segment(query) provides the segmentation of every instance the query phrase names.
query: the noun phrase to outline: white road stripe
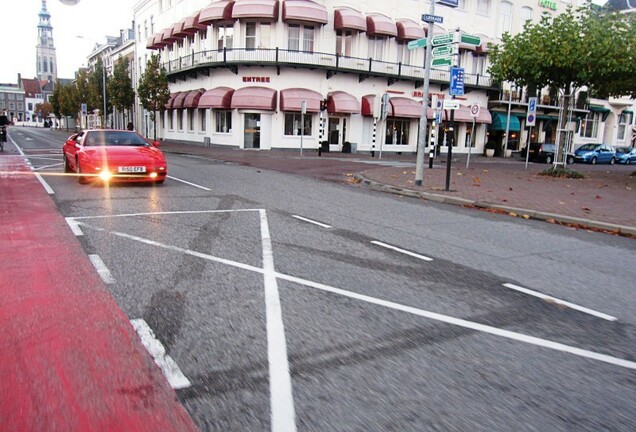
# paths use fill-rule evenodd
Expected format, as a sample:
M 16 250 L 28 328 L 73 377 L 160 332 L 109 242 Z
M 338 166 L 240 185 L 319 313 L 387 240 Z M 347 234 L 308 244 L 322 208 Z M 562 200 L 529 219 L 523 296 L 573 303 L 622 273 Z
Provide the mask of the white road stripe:
M 410 256 L 426 261 L 433 261 L 433 259 L 416 253 L 401 249 L 391 245 L 377 241 L 371 241 L 371 243 L 376 245 L 390 249 Z
M 229 209 L 227 210 L 203 210 L 181 211 L 148 212 L 132 213 L 121 214 L 105 215 L 81 216 L 73 217 L 73 219 L 96 219 L 126 217 L 144 216 L 167 215 L 196 214 L 221 213 L 244 212 L 257 212 L 261 209 Z
M 63 165 L 63 163 L 57 163 L 55 164 L 49 165 L 37 167 L 38 168 L 34 168 L 35 171 L 37 171 L 54 167 L 57 167 Z
M 103 261 L 99 255 L 93 254 L 88 255 L 90 260 L 93 264 L 104 283 L 111 284 L 116 283 L 114 278 Z
M 331 228 L 331 226 L 323 223 L 296 215 L 292 215 L 292 217 L 306 222 L 310 223 L 326 228 Z
M 265 210 L 260 210 L 261 231 L 266 310 L 266 322 L 268 345 L 268 355 L 270 384 L 271 431 L 276 432 L 296 432 L 295 413 L 291 380 L 289 368 L 284 326 L 282 316 L 282 311 L 274 266 L 273 253 L 267 218 Z
M 79 225 L 74 219 L 74 218 L 67 217 L 65 219 L 72 231 L 75 236 L 83 236 L 84 234 Z
M 190 381 L 182 372 L 174 360 L 167 354 L 165 349 L 161 342 L 156 338 L 153 331 L 143 319 L 132 319 L 131 323 L 138 334 L 144 346 L 152 356 L 155 362 L 163 372 L 172 388 L 177 389 L 183 389 L 191 386 Z
M 171 176 L 166 176 L 169 178 L 176 181 L 181 182 L 185 184 L 208 191 L 211 191 L 211 189 L 194 183 Z
M 36 178 L 38 179 L 48 194 L 51 195 L 55 193 L 48 183 L 45 181 L 39 173 L 35 173 Z M 11 137 L 8 137 L 21 155 L 24 157 L 27 162 L 27 165 L 32 169 L 30 170 L 34 170 L 34 169 L 27 157 L 23 151 Z
M 503 286 L 529 295 L 534 296 L 547 301 L 552 302 L 556 304 L 565 306 L 569 308 L 577 310 L 581 312 L 589 314 L 597 317 L 603 319 L 610 321 L 615 321 L 618 319 L 616 317 L 603 313 L 594 310 L 572 303 L 549 296 L 520 286 L 509 283 L 504 283 Z
M 277 278 L 351 298 L 438 321 L 529 344 L 564 352 L 581 357 L 599 361 L 625 368 L 636 370 L 636 362 L 631 361 L 574 347 L 556 342 L 506 330 L 424 310 L 352 292 L 277 272 L 274 274 Z M 246 264 L 165 244 L 119 232 L 111 231 L 101 228 L 92 226 L 85 223 L 80 223 L 89 228 L 147 244 L 174 251 L 258 273 L 264 274 L 264 269 Z

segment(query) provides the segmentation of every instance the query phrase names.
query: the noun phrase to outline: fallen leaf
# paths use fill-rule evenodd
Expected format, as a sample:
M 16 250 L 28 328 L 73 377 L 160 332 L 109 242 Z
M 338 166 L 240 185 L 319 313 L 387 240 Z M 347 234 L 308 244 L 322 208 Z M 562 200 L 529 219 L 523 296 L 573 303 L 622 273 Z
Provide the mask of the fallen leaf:
M 513 188 L 511 187 L 508 188 L 509 191 L 513 191 Z
M 581 207 L 581 211 L 582 210 L 586 212 L 590 212 L 593 211 L 589 208 L 585 207 Z
M 513 212 L 509 212 L 508 215 L 511 216 L 515 217 L 519 216 L 517 214 Z
M 530 216 L 526 214 L 525 214 L 521 216 L 525 219 L 530 219 Z
M 464 174 L 460 172 L 458 172 L 457 175 L 459 176 L 463 176 Z
M 632 188 L 631 187 L 627 187 L 624 189 L 628 190 L 632 190 Z
M 482 172 L 487 173 L 488 171 L 489 170 L 486 169 L 482 170 Z
M 603 198 L 599 195 L 596 195 L 595 198 L 597 199 L 601 199 Z
M 403 171 L 403 174 L 408 174 L 408 171 Z
M 546 218 L 546 222 L 553 224 L 557 223 L 556 222 L 556 220 L 552 218 L 548 218 L 547 220 Z
M 408 180 L 407 183 L 413 183 L 413 181 L 412 180 Z
M 397 175 L 392 175 L 389 177 L 394 178 L 399 178 L 399 176 Z
M 565 202 L 561 201 L 559 201 L 559 204 L 563 205 L 567 204 Z
M 502 202 L 508 202 L 508 200 L 506 199 L 502 199 Z

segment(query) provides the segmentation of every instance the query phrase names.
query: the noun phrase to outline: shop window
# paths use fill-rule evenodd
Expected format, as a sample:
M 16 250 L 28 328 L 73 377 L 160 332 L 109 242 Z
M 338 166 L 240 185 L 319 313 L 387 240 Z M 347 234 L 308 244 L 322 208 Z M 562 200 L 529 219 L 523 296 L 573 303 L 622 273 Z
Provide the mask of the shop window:
M 300 51 L 312 53 L 314 50 L 314 40 L 315 28 L 314 26 L 294 24 L 288 24 L 288 49 L 291 51 Z
M 172 110 L 168 111 L 166 113 L 168 120 L 168 128 L 171 130 L 175 129 L 174 128 L 174 121 L 173 117 L 174 115 L 174 111 Z
M 184 130 L 183 129 L 183 118 L 185 114 L 185 110 L 176 110 L 177 116 L 177 129 L 180 131 Z
M 285 135 L 290 136 L 301 135 L 301 131 L 302 117 L 301 113 L 285 113 Z M 308 136 L 312 134 L 312 115 L 304 115 L 304 122 L 303 135 Z
M 631 114 L 622 112 L 619 116 L 618 120 L 617 133 L 617 141 L 624 141 L 626 138 L 626 134 L 627 126 L 631 124 Z
M 218 112 L 217 110 L 215 115 L 216 121 L 216 133 L 230 133 L 232 128 L 231 116 L 232 112 L 230 111 L 219 110 Z
M 188 109 L 183 111 L 187 111 L 188 123 L 188 130 L 190 131 L 194 131 L 194 126 L 195 120 L 194 113 L 194 109 Z
M 199 109 L 200 127 L 202 132 L 205 132 L 206 130 L 206 109 Z
M 386 134 L 385 143 L 388 145 L 408 145 L 409 143 L 410 120 L 400 119 L 388 119 L 386 123 Z

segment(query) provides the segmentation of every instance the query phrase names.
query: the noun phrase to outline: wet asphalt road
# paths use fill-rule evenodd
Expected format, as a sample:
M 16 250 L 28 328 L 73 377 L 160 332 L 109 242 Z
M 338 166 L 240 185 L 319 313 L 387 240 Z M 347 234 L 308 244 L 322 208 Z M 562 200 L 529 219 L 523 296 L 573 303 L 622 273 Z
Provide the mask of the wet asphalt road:
M 73 178 L 48 174 L 62 172 L 60 145 L 36 130 L 25 129 L 11 134 L 52 189 L 61 215 L 82 222 L 81 242 L 87 254 L 99 255 L 113 276 L 108 287 L 128 318 L 145 320 L 192 385 L 176 393 L 201 430 L 289 430 L 290 424 L 300 431 L 568 431 L 632 431 L 636 422 L 636 295 L 634 291 L 636 244 L 632 239 L 564 229 L 543 223 L 478 212 L 369 191 L 357 185 L 343 185 L 184 155 L 168 155 L 170 177 L 163 186 L 80 186 Z M 614 321 L 512 290 L 503 283 L 527 288 L 614 317 Z

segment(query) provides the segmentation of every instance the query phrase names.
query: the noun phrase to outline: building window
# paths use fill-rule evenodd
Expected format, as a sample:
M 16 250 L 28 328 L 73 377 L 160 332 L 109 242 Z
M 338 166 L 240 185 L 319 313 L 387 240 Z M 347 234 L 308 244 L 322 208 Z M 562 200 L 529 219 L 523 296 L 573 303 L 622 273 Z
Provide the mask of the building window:
M 411 53 L 413 50 L 408 49 L 407 43 L 403 43 L 398 43 L 398 56 L 397 61 L 401 63 L 406 65 L 410 65 L 411 63 Z
M 477 0 L 477 13 L 480 14 L 484 15 L 488 15 L 490 7 L 490 0 Z
M 474 74 L 478 74 L 483 75 L 486 69 L 486 56 L 482 54 L 483 55 L 479 55 L 476 53 L 472 52 L 472 73 Z
M 150 33 L 151 35 L 154 34 L 154 18 L 152 15 L 150 18 Z
M 173 117 L 174 115 L 174 111 L 172 110 L 168 111 L 166 111 L 166 112 L 168 119 L 168 128 L 171 130 L 175 129 L 174 128 L 174 121 Z
M 408 145 L 409 141 L 410 120 L 398 119 L 388 119 L 387 122 L 385 143 L 392 145 Z
M 231 122 L 232 112 L 230 111 L 224 111 L 220 110 L 216 112 L 216 133 L 230 133 L 232 129 L 232 120 Z
M 145 20 L 144 23 L 144 38 L 148 39 L 148 29 L 147 20 Z
M 520 11 L 521 17 L 521 23 L 522 29 L 526 22 L 528 21 L 532 21 L 532 12 L 533 12 L 532 8 L 525 6 L 521 8 L 521 13 Z
M 251 50 L 258 48 L 269 48 L 270 44 L 271 25 L 268 23 L 246 23 L 246 30 L 245 45 L 246 49 Z
M 622 141 L 626 140 L 626 134 L 627 126 L 631 124 L 631 114 L 622 112 L 619 116 L 618 120 L 617 135 L 617 140 Z
M 194 109 L 188 109 L 183 111 L 187 112 L 188 120 L 188 130 L 190 131 L 194 131 L 194 126 L 195 120 L 194 113 Z
M 13 93 L 8 93 L 7 96 L 8 99 L 11 100 L 15 100 L 15 94 Z
M 507 1 L 502 1 L 500 4 L 499 27 L 498 35 L 501 36 L 505 33 L 511 33 L 511 28 L 513 13 L 513 4 Z
M 28 103 L 28 111 L 33 111 L 33 105 L 32 103 Z
M 207 110 L 205 109 L 199 109 L 200 125 L 200 130 L 203 132 L 207 131 L 206 130 L 206 114 Z
M 224 48 L 229 49 L 233 49 L 233 26 L 229 25 L 225 25 L 227 26 L 222 26 L 218 27 L 218 44 L 217 46 L 218 50 L 223 50 Z
M 301 113 L 285 113 L 285 136 L 297 136 L 301 135 L 301 131 L 302 117 Z M 304 125 L 303 129 L 302 134 L 309 137 L 312 133 L 312 115 L 304 115 Z
M 294 24 L 288 24 L 288 49 L 291 51 L 302 51 L 312 53 L 314 50 L 314 40 L 315 28 L 314 26 Z
M 18 102 L 17 107 L 18 111 L 24 111 L 24 106 L 23 102 Z
M 387 39 L 386 37 L 372 36 L 368 36 L 368 56 L 374 60 L 383 60 Z
M 185 110 L 176 110 L 177 116 L 177 129 L 180 131 L 184 130 L 183 129 L 183 118 L 185 114 Z
M 15 102 L 11 101 L 9 103 L 9 110 L 11 111 L 15 111 Z
M 600 114 L 596 112 L 591 112 L 587 114 L 583 123 L 583 127 L 582 136 L 586 138 L 598 138 L 598 128 L 599 124 Z
M 336 33 L 336 54 L 344 56 L 351 56 L 352 49 L 353 35 L 353 31 L 348 31 L 338 30 Z

